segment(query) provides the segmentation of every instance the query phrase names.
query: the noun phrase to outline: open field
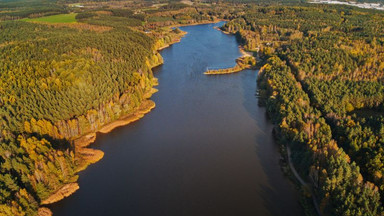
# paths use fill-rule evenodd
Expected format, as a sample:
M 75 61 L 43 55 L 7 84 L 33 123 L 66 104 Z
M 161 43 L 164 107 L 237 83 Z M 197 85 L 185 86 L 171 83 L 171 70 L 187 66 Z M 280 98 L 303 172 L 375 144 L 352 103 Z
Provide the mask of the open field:
M 76 21 L 75 16 L 78 14 L 74 13 L 69 13 L 71 14 L 63 14 L 48 16 L 36 18 L 30 19 L 31 18 L 22 19 L 25 21 L 39 22 L 54 23 L 76 23 Z

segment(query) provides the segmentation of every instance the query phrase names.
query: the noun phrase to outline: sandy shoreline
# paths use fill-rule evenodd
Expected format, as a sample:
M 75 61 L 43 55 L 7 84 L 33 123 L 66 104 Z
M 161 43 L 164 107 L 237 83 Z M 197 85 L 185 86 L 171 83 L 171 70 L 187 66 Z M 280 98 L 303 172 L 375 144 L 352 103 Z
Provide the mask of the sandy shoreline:
M 122 117 L 115 121 L 109 123 L 103 126 L 102 128 L 95 132 L 87 134 L 76 139 L 73 142 L 79 163 L 78 168 L 75 172 L 79 172 L 87 168 L 89 165 L 97 162 L 103 158 L 104 154 L 101 150 L 89 148 L 86 148 L 95 141 L 97 132 L 104 133 L 108 133 L 114 129 L 131 123 L 140 119 L 154 108 L 155 108 L 155 103 L 151 100 L 145 100 L 142 104 L 135 112 Z M 74 193 L 80 188 L 78 183 L 74 182 L 66 184 L 46 199 L 41 202 L 41 205 L 45 205 L 54 203 L 63 199 L 69 196 Z M 49 215 L 47 210 L 45 208 L 41 208 L 41 215 Z
M 76 183 L 70 183 L 65 185 L 61 188 L 55 193 L 50 196 L 46 199 L 41 202 L 42 205 L 50 204 L 58 201 L 64 198 L 69 196 L 73 193 L 79 189 L 79 185 Z
M 95 141 L 98 132 L 103 133 L 108 133 L 114 129 L 118 127 L 124 126 L 140 119 L 144 117 L 144 115 L 148 113 L 155 108 L 155 102 L 149 99 L 152 95 L 159 90 L 152 88 L 144 98 L 148 98 L 144 101 L 143 101 L 139 108 L 132 113 L 123 116 L 116 120 L 111 122 L 104 125 L 98 130 L 94 132 L 86 134 L 75 139 L 71 141 L 73 143 L 79 164 L 76 173 L 86 169 L 89 165 L 97 162 L 103 158 L 104 154 L 101 150 L 89 148 L 86 148 Z M 75 182 L 66 184 L 40 203 L 42 205 L 46 205 L 54 203 L 59 201 L 69 196 L 74 193 L 80 188 L 78 183 Z M 53 214 L 49 209 L 45 207 L 40 207 L 38 213 L 39 216 L 49 216 Z M 175 43 L 180 42 L 182 37 L 188 33 L 186 32 L 182 32 L 180 38 L 172 42 L 166 46 L 156 49 L 159 51 L 166 48 Z
M 95 141 L 97 132 L 104 133 L 108 133 L 114 129 L 131 123 L 140 119 L 147 113 L 151 111 L 155 107 L 155 103 L 151 100 L 145 100 L 142 104 L 138 110 L 131 114 L 126 115 L 119 119 L 105 125 L 99 130 L 93 133 L 87 134 L 73 141 L 75 147 L 75 151 L 78 155 L 78 157 L 81 162 L 78 166 L 77 173 L 87 168 L 89 165 L 97 162 L 103 158 L 104 154 L 101 150 L 89 148 L 86 148 Z M 51 195 L 46 199 L 41 202 L 41 205 L 45 205 L 54 203 L 63 199 L 69 196 L 74 193 L 80 188 L 77 182 L 69 183 L 60 188 L 58 191 Z M 43 215 L 49 215 L 47 209 L 41 209 Z
M 104 125 L 98 130 L 94 132 L 86 134 L 71 141 L 74 146 L 77 156 L 77 160 L 80 162 L 76 171 L 79 172 L 87 168 L 89 165 L 97 162 L 103 158 L 104 154 L 101 150 L 89 148 L 87 147 L 91 144 L 96 140 L 97 134 L 98 132 L 103 133 L 107 133 L 111 132 L 115 128 L 127 125 L 142 118 L 153 109 L 156 107 L 155 102 L 149 99 L 152 95 L 157 92 L 157 89 L 153 88 L 147 93 L 146 100 L 142 102 L 139 108 L 132 113 L 123 116 L 116 120 L 111 122 Z M 63 199 L 69 196 L 74 193 L 80 188 L 77 182 L 75 182 L 66 184 L 55 192 L 46 199 L 41 202 L 41 205 L 46 205 L 54 203 Z M 157 49 L 159 51 L 181 41 L 182 37 L 184 37 L 188 32 L 182 32 L 179 38 L 164 46 Z M 40 207 L 38 214 L 40 216 L 49 216 L 53 214 L 49 209 L 45 207 Z M 215 23 L 225 20 L 217 20 L 215 21 L 197 23 L 191 24 L 169 26 L 172 27 L 190 26 Z
M 154 108 L 155 108 L 155 103 L 151 100 L 146 100 L 148 101 L 144 101 L 141 106 L 137 111 L 132 114 L 130 114 L 108 124 L 102 127 L 98 132 L 103 133 L 108 133 L 114 129 L 118 127 L 126 125 L 130 123 L 138 120 L 142 118 L 145 114 L 149 112 Z

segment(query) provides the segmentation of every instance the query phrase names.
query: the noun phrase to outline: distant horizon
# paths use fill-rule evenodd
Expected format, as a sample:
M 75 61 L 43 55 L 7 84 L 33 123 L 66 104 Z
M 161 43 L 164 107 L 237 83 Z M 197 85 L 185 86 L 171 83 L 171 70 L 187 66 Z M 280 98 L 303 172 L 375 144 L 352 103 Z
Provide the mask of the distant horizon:
M 344 5 L 353 6 L 361 8 L 368 9 L 384 10 L 384 3 L 370 3 L 368 2 L 360 3 L 353 1 L 347 1 L 329 0 L 310 0 L 307 2 L 312 3 L 318 3 L 323 4 L 321 3 L 330 4 L 335 4 Z

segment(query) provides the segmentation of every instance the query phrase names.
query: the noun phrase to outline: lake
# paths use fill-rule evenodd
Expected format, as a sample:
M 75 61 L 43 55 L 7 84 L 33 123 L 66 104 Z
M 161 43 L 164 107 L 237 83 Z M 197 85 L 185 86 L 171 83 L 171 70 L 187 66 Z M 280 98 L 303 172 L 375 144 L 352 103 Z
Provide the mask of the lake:
M 158 92 L 152 97 L 157 107 L 140 120 L 129 125 L 118 128 L 107 134 L 98 134 L 97 141 L 90 146 L 106 152 L 104 158 L 81 172 L 79 181 L 80 189 L 73 195 L 50 206 L 55 216 L 96 215 L 162 216 L 215 216 L 302 215 L 303 211 L 299 203 L 299 194 L 288 178 L 283 175 L 279 163 L 278 147 L 272 136 L 272 125 L 266 117 L 265 108 L 258 106 L 258 100 L 255 95 L 257 88 L 256 81 L 258 70 L 246 70 L 235 74 L 208 76 L 203 74 L 207 67 L 230 67 L 235 65 L 235 59 L 241 55 L 235 37 L 221 32 L 212 27 L 224 24 L 222 23 L 182 27 L 188 33 L 182 40 L 161 52 L 165 64 L 154 69 L 154 74 L 159 80 Z

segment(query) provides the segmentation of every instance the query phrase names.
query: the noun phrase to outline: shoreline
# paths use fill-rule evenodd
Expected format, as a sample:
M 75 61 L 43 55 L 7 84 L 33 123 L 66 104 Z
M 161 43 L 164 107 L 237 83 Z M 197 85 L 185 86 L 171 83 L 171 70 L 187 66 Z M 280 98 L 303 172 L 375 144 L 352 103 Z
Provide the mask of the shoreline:
M 153 109 L 155 108 L 155 102 L 148 100 L 144 101 L 140 107 L 134 112 L 126 115 L 116 120 L 106 124 L 100 129 L 98 131 L 86 134 L 72 141 L 75 147 L 75 151 L 78 155 L 80 162 L 76 171 L 77 173 L 82 171 L 86 169 L 89 165 L 93 164 L 101 160 L 104 156 L 104 152 L 98 149 L 88 148 L 88 146 L 95 142 L 97 137 L 97 133 L 101 133 L 105 134 L 110 132 L 116 128 L 127 125 L 138 120 L 142 118 Z M 71 195 L 77 191 L 80 187 L 77 182 L 72 182 L 64 185 L 60 188 L 54 193 L 40 203 L 43 206 L 45 206 L 59 201 Z M 48 213 L 51 211 L 45 207 L 41 207 L 41 215 L 53 215 Z M 157 92 L 152 90 L 151 92 Z
M 86 134 L 72 141 L 75 147 L 75 151 L 80 162 L 76 171 L 78 173 L 86 169 L 90 165 L 95 163 L 101 160 L 104 156 L 104 152 L 98 149 L 88 148 L 88 146 L 95 142 L 97 137 L 97 133 L 101 133 L 105 134 L 110 132 L 116 128 L 127 125 L 131 123 L 139 120 L 142 118 L 153 109 L 155 108 L 155 103 L 151 100 L 145 100 L 141 105 L 135 112 L 126 115 L 116 120 L 106 124 L 100 129 L 98 131 Z M 71 195 L 76 192 L 80 187 L 76 180 L 75 182 L 65 184 L 54 193 L 40 203 L 44 207 L 40 207 L 41 211 L 41 215 L 52 215 L 52 213 L 49 214 L 50 210 L 44 206 L 57 202 Z
M 97 162 L 101 160 L 104 156 L 104 152 L 98 149 L 88 148 L 88 146 L 95 142 L 97 137 L 97 133 L 101 133 L 105 134 L 110 132 L 116 128 L 124 126 L 136 121 L 142 118 L 153 109 L 154 109 L 156 105 L 153 101 L 148 99 L 148 100 L 142 102 L 141 106 L 136 110 L 132 113 L 123 116 L 118 119 L 106 124 L 101 127 L 98 131 L 87 134 L 72 141 L 75 147 L 75 151 L 78 155 L 78 158 L 80 162 L 76 171 L 79 172 L 85 170 L 88 166 Z M 151 92 L 157 92 L 152 90 Z
M 218 27 L 214 27 L 214 29 L 215 29 L 222 32 L 223 33 L 227 35 L 232 35 L 232 33 L 222 30 Z
M 278 144 L 286 147 L 285 149 L 286 151 L 284 155 L 283 150 L 279 152 L 282 157 L 286 156 L 288 165 L 288 171 L 284 171 L 284 167 L 281 163 L 280 166 L 285 176 L 289 172 L 292 176 L 293 174 L 293 179 L 288 176 L 286 176 L 294 185 L 299 186 L 305 188 L 309 191 L 310 191 L 312 200 L 313 208 L 319 216 L 321 215 L 321 213 L 320 208 L 318 204 L 316 195 L 311 187 L 307 182 L 303 180 L 296 170 L 291 160 L 291 151 L 288 145 L 279 143 L 279 141 L 275 140 L 274 142 L 278 143 Z M 235 60 L 237 60 L 243 57 L 251 57 L 255 59 L 257 61 L 259 61 L 258 54 L 255 58 L 250 54 L 252 51 L 248 52 L 245 50 L 243 46 L 239 45 L 239 50 L 242 55 L 242 56 L 237 59 Z M 240 72 L 240 70 L 236 71 L 224 73 L 216 72 L 218 73 L 209 73 L 205 72 L 204 74 L 209 75 L 213 75 L 228 74 L 233 73 Z M 220 31 L 225 34 L 229 35 L 233 35 L 232 33 L 225 31 L 222 30 L 218 27 L 214 27 L 216 30 Z M 300 194 L 301 197 L 305 197 L 304 196 L 299 188 L 295 190 L 302 194 Z M 231 69 L 233 68 L 228 68 Z
M 223 19 L 217 19 L 219 20 L 204 22 L 189 24 L 178 24 L 167 26 L 172 29 L 173 28 L 183 27 L 190 26 L 202 25 L 211 24 L 217 23 L 223 21 L 227 21 Z M 171 46 L 172 45 L 176 43 L 179 43 L 184 36 L 188 34 L 189 33 L 181 30 L 180 38 L 176 39 L 176 40 L 168 44 L 157 49 L 157 51 L 160 51 Z
M 177 39 L 168 44 L 161 47 L 157 49 L 158 52 L 164 49 L 169 47 L 174 44 L 181 42 L 181 40 L 184 36 L 188 34 L 187 32 L 183 31 L 180 33 L 180 38 Z
M 177 24 L 169 26 L 170 28 L 179 27 L 193 26 L 200 25 L 212 24 L 224 21 L 228 21 L 229 20 L 221 19 L 216 19 L 218 20 L 203 22 L 188 24 Z
M 236 65 L 232 67 L 228 68 L 224 68 L 215 70 L 211 70 L 207 69 L 204 73 L 206 75 L 219 75 L 237 73 L 242 71 L 243 70 L 247 69 L 251 69 L 255 67 L 257 62 L 253 65 L 245 63 L 243 62 L 249 60 L 256 61 L 255 57 L 245 50 L 243 46 L 239 44 L 239 47 L 238 45 L 239 51 L 242 55 L 235 60 L 236 61 Z M 233 35 L 232 33 L 221 30 L 219 27 L 216 26 L 213 28 L 227 35 Z
M 204 73 L 206 75 L 218 75 L 235 73 L 239 72 L 245 69 L 249 69 L 253 68 L 256 63 L 256 61 L 254 65 L 246 62 L 245 61 L 253 60 L 255 61 L 256 60 L 252 55 L 245 51 L 243 47 L 242 46 L 238 46 L 239 50 L 242 55 L 235 60 L 236 61 L 236 65 L 234 67 L 228 68 L 219 69 L 215 70 L 211 70 L 207 69 Z
M 42 205 L 45 205 L 53 203 L 63 199 L 64 198 L 69 196 L 79 189 L 79 187 L 78 183 L 69 183 L 67 184 L 66 184 L 55 193 L 51 195 L 46 199 L 41 202 Z
M 97 137 L 98 132 L 106 134 L 110 132 L 116 128 L 127 125 L 138 120 L 142 118 L 153 109 L 154 109 L 156 105 L 155 102 L 149 99 L 152 95 L 158 91 L 157 89 L 153 88 L 147 93 L 146 100 L 142 102 L 140 106 L 133 112 L 120 117 L 119 119 L 112 121 L 104 125 L 99 129 L 97 131 L 86 134 L 69 141 L 73 144 L 75 151 L 77 154 L 77 160 L 80 161 L 76 171 L 78 173 L 86 169 L 90 165 L 95 163 L 101 160 L 104 156 L 104 152 L 98 149 L 88 148 L 88 146 L 95 142 Z M 50 216 L 53 214 L 47 206 L 51 204 L 55 203 L 71 195 L 77 191 L 80 187 L 76 181 L 74 182 L 65 184 L 54 193 L 40 203 L 41 206 L 38 211 L 38 216 Z M 183 31 L 178 38 L 165 46 L 156 49 L 157 52 L 169 47 L 173 44 L 181 42 L 181 39 L 188 33 Z M 157 66 L 158 65 L 151 67 L 151 70 Z
M 101 133 L 105 134 L 110 132 L 116 128 L 127 125 L 138 120 L 142 118 L 153 109 L 156 107 L 155 102 L 149 99 L 152 95 L 158 91 L 157 89 L 153 88 L 145 94 L 148 94 L 147 99 L 132 113 L 122 116 L 118 119 L 108 123 L 104 125 L 99 129 L 97 131 L 86 134 L 69 141 L 73 144 L 75 151 L 78 154 L 77 159 L 80 162 L 76 171 L 78 173 L 86 169 L 90 165 L 95 163 L 101 160 L 104 156 L 104 152 L 98 149 L 88 148 L 91 144 L 95 142 L 97 137 L 97 133 Z M 80 187 L 76 181 L 74 182 L 65 184 L 54 193 L 40 203 L 41 207 L 40 207 L 38 212 L 38 216 L 50 216 L 53 214 L 47 206 L 51 204 L 55 203 L 71 195 L 77 191 Z M 181 40 L 188 32 L 182 31 L 177 39 L 162 47 L 156 49 L 157 52 L 169 47 L 174 44 L 180 42 Z M 217 21 L 190 24 L 173 26 L 169 26 L 170 28 L 174 27 L 189 26 L 209 24 L 216 23 L 225 20 L 215 20 Z M 157 66 L 158 65 L 151 67 L 151 70 Z
M 148 100 L 144 101 L 137 111 L 131 114 L 129 114 L 118 119 L 103 126 L 98 132 L 103 133 L 108 133 L 112 131 L 114 129 L 119 127 L 124 126 L 128 124 L 138 120 L 142 118 L 145 114 L 149 113 L 152 109 L 154 109 L 156 105 L 154 104 L 156 103 L 151 100 Z
M 134 112 L 121 117 L 118 119 L 104 125 L 97 131 L 83 135 L 73 140 L 72 141 L 75 146 L 83 148 L 87 147 L 91 144 L 96 140 L 96 133 L 100 132 L 101 133 L 109 133 L 114 129 L 118 127 L 124 126 L 140 119 L 146 114 L 150 112 L 157 105 L 153 101 L 149 99 L 152 95 L 159 90 L 152 88 L 147 97 L 148 99 L 142 103 L 140 107 Z M 182 24 L 168 26 L 171 28 L 175 27 L 190 26 L 202 25 L 216 23 L 226 20 L 221 19 L 213 21 L 199 23 L 189 24 Z M 188 34 L 188 32 L 182 31 L 180 37 L 166 45 L 156 49 L 158 52 L 169 47 L 174 44 L 179 43 L 184 36 Z M 239 47 L 242 50 L 239 52 L 243 53 L 243 49 Z M 155 66 L 150 69 L 156 68 Z

